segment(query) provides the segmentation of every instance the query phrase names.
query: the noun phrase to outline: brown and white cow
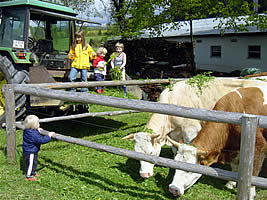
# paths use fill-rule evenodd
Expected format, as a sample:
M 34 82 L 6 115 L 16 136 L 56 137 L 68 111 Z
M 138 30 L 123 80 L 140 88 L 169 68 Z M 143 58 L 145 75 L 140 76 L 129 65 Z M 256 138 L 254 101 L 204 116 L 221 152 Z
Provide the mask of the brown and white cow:
M 122 139 L 129 139 L 135 142 L 135 151 L 147 154 L 160 156 L 161 147 L 167 143 L 167 134 L 175 141 L 182 139 L 184 143 L 190 143 L 197 135 L 201 128 L 201 122 L 198 120 L 159 114 L 153 114 L 146 126 L 147 129 L 152 129 L 155 134 L 150 134 L 146 132 L 141 132 L 134 134 L 130 134 Z M 194 88 L 193 88 L 184 81 L 178 82 L 174 85 L 172 90 L 166 89 L 161 93 L 159 101 L 161 103 L 173 104 L 187 107 L 207 109 L 212 109 L 217 101 L 224 95 L 233 90 L 240 87 L 244 87 L 262 85 L 267 85 L 267 83 L 259 80 L 250 80 L 230 78 L 214 78 L 216 79 L 209 83 L 209 87 L 205 88 L 202 95 L 198 96 Z M 139 172 L 141 177 L 148 178 L 153 175 L 153 170 L 154 164 L 148 162 L 140 161 L 141 166 Z M 176 153 L 174 148 L 173 147 L 174 153 Z
M 175 156 L 175 160 L 195 164 L 201 164 L 207 166 L 209 166 L 214 163 L 231 164 L 232 170 L 234 171 L 238 171 L 239 156 L 241 136 L 241 125 L 230 124 L 224 123 L 206 122 L 204 126 L 199 133 L 196 138 L 192 141 L 191 145 L 187 144 L 180 144 L 174 141 L 170 140 L 178 149 L 177 155 Z M 267 86 L 263 87 L 255 87 L 241 88 L 227 94 L 220 99 L 215 105 L 214 110 L 220 111 L 245 113 L 259 115 L 267 115 Z M 180 170 L 176 170 L 174 178 L 172 182 L 169 186 L 169 191 L 176 196 L 184 194 L 184 190 L 190 187 L 200 178 L 201 174 L 187 172 Z M 266 134 L 264 138 L 264 133 L 267 129 L 257 128 L 256 137 L 253 171 L 253 176 L 257 176 L 259 174 L 264 157 L 267 150 Z M 252 187 L 250 195 L 250 199 L 254 199 L 255 194 L 255 187 Z M 229 182 L 228 186 L 233 187 L 233 182 Z

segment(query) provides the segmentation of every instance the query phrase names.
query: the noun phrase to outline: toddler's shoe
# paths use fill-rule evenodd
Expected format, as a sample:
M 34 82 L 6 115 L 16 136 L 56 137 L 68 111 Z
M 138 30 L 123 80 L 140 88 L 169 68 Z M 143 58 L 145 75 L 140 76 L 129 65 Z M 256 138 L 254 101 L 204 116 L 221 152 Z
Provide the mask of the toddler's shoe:
M 36 177 L 40 177 L 40 175 L 38 174 L 36 174 L 32 176 Z
M 30 181 L 37 181 L 37 179 L 33 177 L 28 177 L 30 178 L 26 178 L 25 180 Z

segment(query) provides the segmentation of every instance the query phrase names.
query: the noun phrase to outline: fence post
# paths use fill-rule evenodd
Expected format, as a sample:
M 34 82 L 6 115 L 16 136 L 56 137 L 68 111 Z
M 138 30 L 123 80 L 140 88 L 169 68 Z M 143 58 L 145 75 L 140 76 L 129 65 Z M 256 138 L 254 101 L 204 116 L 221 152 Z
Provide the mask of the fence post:
M 256 131 L 258 123 L 258 118 L 255 116 L 244 114 L 242 118 L 242 131 L 241 138 L 240 155 L 240 159 L 238 175 L 238 187 L 236 200 L 248 200 L 250 196 L 250 192 L 252 176 L 254 159 L 255 144 L 256 138 Z
M 5 85 L 4 84 L 3 90 L 5 94 L 5 115 L 6 127 L 7 147 L 7 152 L 8 162 L 11 163 L 15 163 L 16 159 L 16 128 L 15 109 L 15 98 L 13 85 L 7 85 L 9 84 Z

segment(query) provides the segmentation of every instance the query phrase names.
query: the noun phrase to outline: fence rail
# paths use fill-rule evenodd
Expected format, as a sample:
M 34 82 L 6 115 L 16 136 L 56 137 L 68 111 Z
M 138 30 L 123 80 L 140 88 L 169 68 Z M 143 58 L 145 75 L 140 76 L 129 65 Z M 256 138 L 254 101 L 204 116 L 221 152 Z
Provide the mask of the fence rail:
M 15 92 L 42 97 L 52 98 L 65 101 L 85 103 L 86 104 L 95 104 L 112 107 L 137 110 L 144 112 L 150 112 L 163 114 L 176 116 L 181 117 L 197 119 L 201 120 L 218 122 L 236 124 L 241 124 L 242 117 L 244 114 L 240 113 L 226 112 L 192 108 L 180 106 L 161 103 L 156 102 L 152 102 L 114 97 L 85 93 L 79 93 L 79 94 L 71 92 L 59 90 L 53 90 L 45 88 L 36 87 L 25 85 L 14 85 L 14 92 Z M 267 116 L 256 115 L 259 119 L 259 127 L 267 128 Z
M 111 153 L 122 156 L 127 157 L 138 160 L 143 160 L 157 165 L 175 169 L 178 169 L 186 171 L 190 171 L 195 173 L 199 173 L 205 175 L 229 181 L 230 180 L 234 181 L 238 181 L 238 173 L 216 168 L 209 167 L 201 165 L 196 165 L 182 162 L 171 159 L 150 155 L 115 147 L 97 143 L 86 140 L 76 138 L 68 136 L 65 136 L 57 133 L 52 137 L 55 139 L 61 141 L 91 148 L 101 151 Z M 251 181 L 253 185 L 267 189 L 267 179 L 253 176 Z M 47 135 L 49 131 L 42 130 L 40 134 Z M 24 126 L 21 124 L 17 124 L 17 128 L 24 129 Z
M 125 114 L 136 113 L 140 112 L 141 111 L 129 110 L 123 110 L 119 111 L 107 111 L 103 112 L 87 113 L 64 116 L 56 117 L 43 118 L 38 121 L 41 123 L 53 122 L 56 121 L 69 120 L 88 117 L 106 116 L 112 116 Z M 16 122 L 16 124 L 23 124 L 23 122 Z M 6 126 L 6 124 L 3 124 L 3 126 Z
M 117 81 L 99 81 L 81 82 L 77 82 L 57 83 L 51 83 L 31 84 L 27 84 L 28 86 L 32 86 L 43 87 L 52 89 L 73 88 L 77 87 L 82 88 L 84 87 L 85 88 L 101 86 L 112 86 L 135 85 L 139 85 L 158 84 L 166 84 L 184 80 L 187 80 L 184 78 L 181 78 L 177 79 L 161 79 L 155 80 L 157 79 L 149 80 L 137 80 Z

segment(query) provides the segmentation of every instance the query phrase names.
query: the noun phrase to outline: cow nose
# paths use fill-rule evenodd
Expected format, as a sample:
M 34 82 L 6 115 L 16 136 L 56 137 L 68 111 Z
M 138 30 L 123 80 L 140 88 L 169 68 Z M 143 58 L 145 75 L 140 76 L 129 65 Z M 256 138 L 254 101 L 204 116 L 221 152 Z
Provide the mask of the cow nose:
M 148 178 L 152 176 L 151 173 L 140 173 L 140 176 L 143 178 Z
M 173 195 L 174 196 L 182 196 L 184 193 L 184 187 L 180 186 L 176 187 L 178 186 L 173 185 L 169 185 L 169 190 Z

